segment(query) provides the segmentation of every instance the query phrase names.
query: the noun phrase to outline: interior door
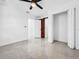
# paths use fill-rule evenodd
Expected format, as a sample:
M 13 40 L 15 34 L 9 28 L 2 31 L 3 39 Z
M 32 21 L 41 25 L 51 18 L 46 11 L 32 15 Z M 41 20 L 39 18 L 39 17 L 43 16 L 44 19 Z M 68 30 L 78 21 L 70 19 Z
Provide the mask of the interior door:
M 45 19 L 43 19 L 45 18 L 41 19 L 41 38 L 45 38 Z

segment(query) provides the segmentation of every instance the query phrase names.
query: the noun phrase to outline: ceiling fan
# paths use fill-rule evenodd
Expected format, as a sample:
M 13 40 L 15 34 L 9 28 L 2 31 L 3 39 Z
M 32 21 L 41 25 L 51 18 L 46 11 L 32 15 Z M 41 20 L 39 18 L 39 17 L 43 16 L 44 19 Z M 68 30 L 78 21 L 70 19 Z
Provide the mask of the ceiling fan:
M 36 6 L 40 8 L 41 9 L 42 9 L 44 8 L 37 3 L 38 2 L 43 1 L 41 0 L 20 0 L 23 1 L 31 3 L 30 10 L 32 10 L 32 8 Z

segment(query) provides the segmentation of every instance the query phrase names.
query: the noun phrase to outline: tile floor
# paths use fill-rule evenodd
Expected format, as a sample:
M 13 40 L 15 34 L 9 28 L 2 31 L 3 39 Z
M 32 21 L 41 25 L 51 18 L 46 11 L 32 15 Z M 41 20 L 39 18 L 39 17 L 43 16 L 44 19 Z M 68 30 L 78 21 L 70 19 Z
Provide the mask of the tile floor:
M 30 40 L 26 41 L 28 40 L 24 41 L 23 41 L 12 44 L 0 47 L 0 59 L 79 59 L 79 50 L 73 50 L 68 47 L 65 43 L 57 42 L 56 42 L 52 44 L 48 43 L 47 41 L 42 39 L 43 40 L 39 39 L 34 39 L 36 40 Z

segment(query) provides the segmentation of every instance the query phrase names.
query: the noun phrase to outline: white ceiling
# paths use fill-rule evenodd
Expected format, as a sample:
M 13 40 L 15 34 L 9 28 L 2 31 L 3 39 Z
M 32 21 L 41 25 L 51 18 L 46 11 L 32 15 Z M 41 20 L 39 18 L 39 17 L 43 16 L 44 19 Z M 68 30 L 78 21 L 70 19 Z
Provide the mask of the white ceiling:
M 21 10 L 25 12 L 27 11 L 29 11 L 31 15 L 31 14 L 35 16 L 40 16 L 40 15 L 47 15 L 47 12 L 48 10 L 52 10 L 56 8 L 58 8 L 61 7 L 62 8 L 62 6 L 68 5 L 69 3 L 73 2 L 74 0 L 43 0 L 39 2 L 38 4 L 41 5 L 44 9 L 42 10 L 37 7 L 34 7 L 32 10 L 29 10 L 29 7 L 30 7 L 30 3 L 27 2 L 24 2 L 19 0 L 5 0 L 5 1 L 10 1 L 10 4 L 12 2 L 12 5 L 14 3 L 15 6 L 17 6 L 19 8 L 19 10 Z M 1 1 L 1 0 L 0 0 Z M 2 1 L 3 1 L 3 0 Z
M 61 5 L 61 7 L 70 3 L 74 1 L 75 0 L 43 0 L 39 3 L 42 7 L 43 6 L 44 9 L 42 10 L 37 7 L 33 8 L 30 12 L 32 13 L 30 14 L 37 15 L 46 15 L 48 10 L 53 10 L 55 8 L 59 8 Z

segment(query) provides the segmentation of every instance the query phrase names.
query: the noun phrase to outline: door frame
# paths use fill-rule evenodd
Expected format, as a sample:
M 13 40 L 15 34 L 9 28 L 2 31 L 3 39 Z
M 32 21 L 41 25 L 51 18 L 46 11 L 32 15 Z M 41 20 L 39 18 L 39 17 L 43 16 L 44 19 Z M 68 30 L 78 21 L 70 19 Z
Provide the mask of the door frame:
M 68 46 L 73 49 L 75 48 L 75 46 L 76 40 L 75 42 L 76 38 L 76 27 L 75 29 L 76 25 L 75 12 L 75 8 L 69 8 L 67 9 L 61 10 L 53 13 L 50 9 L 48 12 L 48 41 L 51 43 L 55 42 L 54 41 L 54 34 L 53 29 L 54 31 L 53 26 L 54 18 L 54 14 L 63 13 L 61 12 L 66 12 L 67 10 L 68 18 L 68 38 L 67 36 L 68 40 Z

